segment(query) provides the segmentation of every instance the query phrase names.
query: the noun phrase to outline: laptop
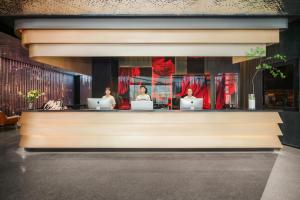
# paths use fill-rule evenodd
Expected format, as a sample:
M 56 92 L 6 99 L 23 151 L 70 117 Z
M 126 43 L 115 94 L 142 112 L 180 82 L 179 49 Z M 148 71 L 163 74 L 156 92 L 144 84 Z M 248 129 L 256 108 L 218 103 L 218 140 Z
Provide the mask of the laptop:
M 203 108 L 203 98 L 197 98 L 191 99 L 181 98 L 180 101 L 180 110 L 202 110 Z
M 153 110 L 153 101 L 131 101 L 131 110 Z

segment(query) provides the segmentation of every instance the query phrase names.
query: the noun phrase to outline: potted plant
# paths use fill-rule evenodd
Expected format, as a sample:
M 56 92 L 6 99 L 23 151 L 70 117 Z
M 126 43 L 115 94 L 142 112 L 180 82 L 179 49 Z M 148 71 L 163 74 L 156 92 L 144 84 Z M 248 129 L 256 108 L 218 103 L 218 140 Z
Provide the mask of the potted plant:
M 33 109 L 33 105 L 34 101 L 35 101 L 40 97 L 44 95 L 45 93 L 38 90 L 34 90 L 36 89 L 32 90 L 31 90 L 26 93 L 28 94 L 24 94 L 21 92 L 19 92 L 19 95 L 24 98 L 25 98 L 27 103 L 28 103 L 28 110 L 32 110 Z
M 274 66 L 275 63 L 282 62 L 286 62 L 286 56 L 280 54 L 276 54 L 272 56 L 266 57 L 265 58 L 266 51 L 264 48 L 258 47 L 254 49 L 249 49 L 251 50 L 247 52 L 247 57 L 251 58 L 252 59 L 258 59 L 258 65 L 256 66 L 256 70 L 252 77 L 251 82 L 252 86 L 252 90 L 250 94 L 248 94 L 248 109 L 251 110 L 255 110 L 256 106 L 255 105 L 255 91 L 254 82 L 256 77 L 258 73 L 266 70 L 267 71 L 275 78 L 282 78 L 282 79 L 286 77 L 285 74 L 275 67 Z

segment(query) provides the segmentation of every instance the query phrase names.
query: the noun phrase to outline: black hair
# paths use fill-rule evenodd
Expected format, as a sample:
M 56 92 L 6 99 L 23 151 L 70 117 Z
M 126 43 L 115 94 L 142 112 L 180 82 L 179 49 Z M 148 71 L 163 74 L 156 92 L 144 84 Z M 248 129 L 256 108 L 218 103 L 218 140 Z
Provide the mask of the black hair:
M 189 89 L 192 91 L 192 96 L 194 92 L 193 92 L 192 88 L 186 88 L 188 89 L 186 91 L 188 92 Z
M 106 87 L 105 89 L 106 90 L 104 91 L 109 90 L 111 94 L 112 92 L 110 87 Z
M 141 84 L 140 89 L 143 88 L 145 89 L 145 94 L 147 94 L 148 90 L 146 87 L 147 86 L 142 85 Z

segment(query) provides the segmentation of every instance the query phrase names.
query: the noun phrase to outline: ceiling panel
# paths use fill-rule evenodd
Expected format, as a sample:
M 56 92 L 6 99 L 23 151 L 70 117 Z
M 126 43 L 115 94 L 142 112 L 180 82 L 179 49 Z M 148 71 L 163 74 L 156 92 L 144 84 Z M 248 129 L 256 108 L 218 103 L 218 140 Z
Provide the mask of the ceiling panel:
M 26 45 L 34 43 L 55 44 L 55 43 L 76 44 L 82 43 L 91 44 L 95 44 L 99 43 L 106 44 L 128 43 L 137 44 L 142 43 L 173 44 L 180 44 L 184 43 L 186 44 L 209 43 L 213 44 L 218 43 L 229 43 L 233 44 L 246 43 L 279 43 L 279 30 L 22 30 L 22 43 Z
M 31 58 L 36 57 L 118 57 L 135 56 L 133 57 L 142 56 L 188 56 L 222 56 L 220 57 L 229 56 L 246 56 L 246 52 L 248 52 L 251 48 L 255 49 L 257 47 L 266 48 L 266 44 L 29 44 L 29 55 Z
M 300 14 L 300 9 L 299 0 L 88 0 L 84 1 L 74 0 L 0 0 L 0 15 L 288 15 Z

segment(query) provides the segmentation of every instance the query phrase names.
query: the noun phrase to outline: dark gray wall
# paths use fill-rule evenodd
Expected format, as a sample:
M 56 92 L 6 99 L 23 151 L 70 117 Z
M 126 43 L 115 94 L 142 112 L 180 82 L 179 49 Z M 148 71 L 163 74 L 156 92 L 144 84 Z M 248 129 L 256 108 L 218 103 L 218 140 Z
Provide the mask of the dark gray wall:
M 280 43 L 268 47 L 268 49 L 267 53 L 270 54 L 278 53 L 285 54 L 288 58 L 289 59 L 299 58 L 300 56 L 300 19 L 299 19 L 289 23 L 288 29 L 280 32 Z
M 280 126 L 281 129 L 283 134 L 282 141 L 283 142 L 281 143 L 299 148 L 300 148 L 300 112 L 290 112 L 286 111 L 284 112 L 280 112 L 280 115 L 283 122 Z
M 293 62 L 297 60 L 299 68 L 300 48 L 300 19 L 290 22 L 288 29 L 284 30 L 280 32 L 280 43 L 272 45 L 267 47 L 267 52 L 268 56 L 278 53 L 282 54 L 287 56 L 288 62 Z M 241 104 L 243 108 L 247 108 L 247 96 L 250 91 L 251 84 L 250 83 L 252 75 L 255 71 L 256 61 L 248 61 L 240 64 L 241 73 L 240 71 L 241 79 Z M 257 108 L 263 108 L 263 101 L 262 94 L 263 96 L 262 86 L 262 76 L 258 75 L 256 79 L 255 84 L 256 92 L 255 90 Z M 299 89 L 300 83 L 298 80 L 298 87 Z M 299 90 L 298 92 L 298 100 L 299 98 Z M 298 76 L 299 78 L 299 73 Z
M 300 19 L 289 24 L 289 28 L 287 30 L 280 32 L 280 43 L 269 47 L 267 53 L 271 55 L 271 54 L 280 53 L 286 55 L 289 61 L 294 61 L 298 62 L 298 68 L 299 70 L 300 46 Z M 285 111 L 280 113 L 280 115 L 284 123 L 280 126 L 283 133 L 282 142 L 284 144 L 300 148 L 300 112 L 289 112 Z M 299 90 L 298 95 L 299 97 Z M 299 84 L 300 87 L 300 83 Z
M 298 62 L 298 70 L 300 65 L 299 61 L 300 55 L 300 19 L 298 19 L 289 24 L 289 28 L 286 30 L 281 32 L 280 35 L 280 43 L 272 46 L 268 47 L 268 54 L 272 54 L 279 53 L 286 55 L 289 61 L 294 61 Z M 298 88 L 300 88 L 300 82 L 299 77 L 298 80 Z M 300 91 L 298 91 L 298 99 L 300 99 Z M 299 69 L 298 71 L 298 78 L 300 75 L 299 73 L 300 71 Z M 299 108 L 300 106 L 300 100 L 299 102 Z

